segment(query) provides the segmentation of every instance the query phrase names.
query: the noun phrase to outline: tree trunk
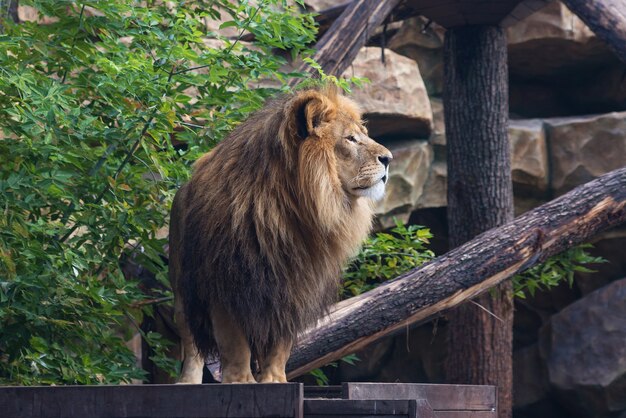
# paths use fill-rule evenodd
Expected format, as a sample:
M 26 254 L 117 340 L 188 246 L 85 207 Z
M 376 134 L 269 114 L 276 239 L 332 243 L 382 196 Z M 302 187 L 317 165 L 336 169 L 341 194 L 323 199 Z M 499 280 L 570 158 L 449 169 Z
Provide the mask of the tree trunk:
M 446 33 L 444 47 L 444 105 L 447 145 L 448 171 L 448 215 L 450 247 L 455 248 L 487 230 L 504 224 L 513 219 L 513 200 L 508 133 L 508 93 L 506 36 L 501 28 L 493 26 L 466 26 L 449 29 Z M 513 313 L 511 281 L 505 281 L 494 290 L 475 299 L 475 304 L 467 303 L 449 313 L 447 357 L 444 369 L 448 383 L 494 385 L 498 387 L 498 417 L 507 418 L 512 415 L 512 335 Z
M 368 292 L 341 302 L 331 309 L 331 313 L 314 328 L 301 335 L 288 363 L 288 377 L 292 378 L 359 350 L 377 339 L 413 324 L 423 322 L 482 293 L 508 278 L 569 248 L 588 241 L 601 231 L 626 222 L 626 166 L 578 188 L 555 200 L 526 213 L 504 226 L 493 229 L 421 267 L 407 273 Z
M 387 17 L 401 1 L 399 0 L 360 0 L 351 2 L 315 46 L 316 52 L 313 58 L 322 68 L 326 74 L 340 76 L 351 64 L 360 50 L 365 44 L 375 29 L 384 22 Z
M 574 13 L 601 39 L 609 45 L 618 56 L 622 62 L 626 62 L 626 0 L 562 0 L 565 5 Z

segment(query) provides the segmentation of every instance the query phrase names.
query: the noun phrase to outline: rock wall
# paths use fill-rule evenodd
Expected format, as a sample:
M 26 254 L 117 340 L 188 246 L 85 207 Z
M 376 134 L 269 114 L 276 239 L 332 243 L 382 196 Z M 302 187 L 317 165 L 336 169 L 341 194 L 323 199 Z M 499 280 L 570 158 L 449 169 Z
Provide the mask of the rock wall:
M 626 68 L 590 30 L 561 3 L 554 1 L 545 8 L 508 29 L 511 122 L 509 127 L 516 212 L 520 214 L 609 171 L 626 165 Z M 598 273 L 577 273 L 573 287 L 563 285 L 516 303 L 514 373 L 514 417 L 626 417 L 626 316 L 625 310 L 626 256 L 626 226 L 598 236 L 592 253 L 606 258 L 610 263 L 594 266 Z M 429 226 L 435 235 L 434 249 L 440 253 L 447 250 L 446 211 L 446 143 L 441 96 L 443 85 L 442 47 L 445 30 L 418 17 L 402 22 L 382 50 L 377 38 L 361 52 L 345 75 L 366 76 L 372 83 L 354 95 L 365 109 L 370 132 L 394 153 L 387 196 L 377 207 L 379 229 L 393 225 L 393 218 Z M 327 371 L 334 381 L 360 380 L 414 382 L 443 382 L 442 364 L 445 359 L 446 320 L 443 315 L 437 322 L 414 328 L 377 342 L 358 354 L 362 361 L 355 366 L 344 364 Z

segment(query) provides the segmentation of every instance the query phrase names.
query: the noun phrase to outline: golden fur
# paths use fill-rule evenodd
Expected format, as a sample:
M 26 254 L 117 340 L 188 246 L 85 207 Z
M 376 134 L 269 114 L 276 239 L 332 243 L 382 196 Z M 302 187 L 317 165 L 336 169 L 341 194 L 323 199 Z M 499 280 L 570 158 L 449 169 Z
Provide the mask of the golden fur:
M 202 357 L 220 351 L 224 381 L 254 381 L 249 367 L 251 355 L 257 358 L 260 369 L 259 381 L 285 381 L 284 369 L 291 346 L 298 333 L 315 322 L 337 298 L 341 269 L 369 232 L 372 218 L 371 200 L 382 198 L 391 154 L 368 136 L 356 104 L 330 87 L 300 91 L 269 102 L 265 107 L 251 116 L 210 152 L 196 162 L 192 179 L 177 193 L 172 210 L 170 237 L 170 275 L 176 298 L 176 315 L 187 353 L 181 381 L 198 383 Z

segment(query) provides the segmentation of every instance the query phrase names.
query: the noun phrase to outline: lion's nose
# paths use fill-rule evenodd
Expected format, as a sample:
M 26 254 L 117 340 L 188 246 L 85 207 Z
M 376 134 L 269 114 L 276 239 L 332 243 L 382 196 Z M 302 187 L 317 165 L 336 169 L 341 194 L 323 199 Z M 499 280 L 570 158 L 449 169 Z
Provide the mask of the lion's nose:
M 380 155 L 378 156 L 378 160 L 386 167 L 388 166 L 390 162 L 393 158 L 391 154 L 386 154 L 388 155 Z

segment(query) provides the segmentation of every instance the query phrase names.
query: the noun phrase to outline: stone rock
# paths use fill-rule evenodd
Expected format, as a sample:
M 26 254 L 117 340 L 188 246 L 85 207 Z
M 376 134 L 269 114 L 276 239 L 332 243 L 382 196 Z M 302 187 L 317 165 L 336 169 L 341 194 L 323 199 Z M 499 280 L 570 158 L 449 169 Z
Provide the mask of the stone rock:
M 407 221 L 409 215 L 422 195 L 425 184 L 429 175 L 429 171 L 433 156 L 432 146 L 427 141 L 411 140 L 397 140 L 384 143 L 392 153 L 394 158 L 389 170 L 389 179 L 385 196 L 377 205 L 376 213 L 380 214 L 378 220 L 383 227 L 392 226 L 394 217 Z
M 551 145 L 553 174 L 552 186 L 558 194 L 564 193 L 578 185 L 582 184 L 610 171 L 626 165 L 626 112 L 599 115 L 552 119 L 545 119 L 548 138 Z
M 525 78 L 545 78 L 595 66 L 599 67 L 603 64 L 614 59 L 613 54 L 606 45 L 596 38 L 592 31 L 575 15 L 560 2 L 554 1 L 537 12 L 507 29 L 507 35 L 509 46 L 509 68 L 512 78 L 519 76 Z
M 626 412 L 626 337 L 626 279 L 620 279 L 598 290 L 573 303 L 551 318 L 549 327 L 543 330 L 540 339 L 541 352 L 547 363 L 550 382 L 558 392 L 564 405 L 578 416 L 598 417 L 613 416 Z
M 360 89 L 355 89 L 352 96 L 361 106 L 369 123 L 368 128 L 372 137 L 416 138 L 428 138 L 432 129 L 432 111 L 424 83 L 421 78 L 417 64 L 412 60 L 395 53 L 390 50 L 385 50 L 385 64 L 381 59 L 382 48 L 372 47 L 366 47 L 361 49 L 353 63 L 343 75 L 347 77 L 355 76 L 368 78 L 371 82 L 366 84 Z
M 438 98 L 431 98 L 431 106 L 433 113 L 433 130 L 429 140 L 433 145 L 438 145 L 445 146 L 446 142 L 445 135 L 445 125 L 444 116 L 443 101 Z
M 548 5 L 526 18 L 507 28 L 507 39 L 510 45 L 515 45 L 534 40 L 551 38 L 566 39 L 570 39 L 582 43 L 588 42 L 591 38 L 595 37 L 594 33 L 574 14 L 564 5 L 558 1 L 552 1 Z
M 510 89 L 510 111 L 520 117 L 557 117 L 578 114 L 604 113 L 617 110 L 626 110 L 626 82 L 623 77 L 626 67 L 604 43 L 596 37 L 582 21 L 561 3 L 554 1 L 536 13 L 508 28 Z
M 427 23 L 426 19 L 422 17 L 414 17 L 403 22 L 399 30 L 389 41 L 389 48 L 398 53 L 412 59 L 417 62 L 426 87 L 430 95 L 440 95 L 443 90 L 443 53 L 442 48 L 445 29 L 435 23 L 432 23 L 426 27 Z
M 536 403 L 548 395 L 550 388 L 547 372 L 540 356 L 538 345 L 537 344 L 517 350 L 513 353 L 513 390 L 514 398 L 513 402 L 515 408 L 522 407 Z
M 424 185 L 422 193 L 415 205 L 415 209 L 444 207 L 447 206 L 447 166 L 446 162 L 436 158 L 429 167 L 428 176 Z
M 519 185 L 523 185 L 529 188 L 545 191 L 548 186 L 548 160 L 545 133 L 542 120 L 511 120 L 508 129 L 511 146 L 511 162 L 513 182 Z
M 304 3 L 307 8 L 316 12 L 325 10 L 334 7 L 342 5 L 350 2 L 350 0 L 305 0 Z

